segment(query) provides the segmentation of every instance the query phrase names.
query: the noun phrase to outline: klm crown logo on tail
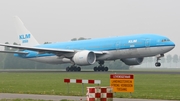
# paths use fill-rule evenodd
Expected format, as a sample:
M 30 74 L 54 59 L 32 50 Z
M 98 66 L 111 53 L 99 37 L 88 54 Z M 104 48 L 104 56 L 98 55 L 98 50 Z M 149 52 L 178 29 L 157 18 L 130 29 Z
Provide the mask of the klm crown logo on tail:
M 19 39 L 22 40 L 22 43 L 28 43 L 28 39 L 30 39 L 31 35 L 32 34 L 22 34 L 24 35 L 19 35 Z

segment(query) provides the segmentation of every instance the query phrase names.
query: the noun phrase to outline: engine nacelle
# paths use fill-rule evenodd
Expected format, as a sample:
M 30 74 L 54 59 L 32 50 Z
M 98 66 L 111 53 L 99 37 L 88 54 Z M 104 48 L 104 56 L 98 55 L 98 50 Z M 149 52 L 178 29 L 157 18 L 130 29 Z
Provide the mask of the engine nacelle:
M 129 58 L 125 59 L 121 59 L 121 61 L 125 63 L 127 65 L 140 65 L 142 62 L 144 58 Z
M 91 65 L 95 63 L 96 61 L 96 54 L 95 56 L 94 52 L 84 50 L 84 51 L 77 52 L 73 57 L 72 59 L 75 64 L 80 65 Z

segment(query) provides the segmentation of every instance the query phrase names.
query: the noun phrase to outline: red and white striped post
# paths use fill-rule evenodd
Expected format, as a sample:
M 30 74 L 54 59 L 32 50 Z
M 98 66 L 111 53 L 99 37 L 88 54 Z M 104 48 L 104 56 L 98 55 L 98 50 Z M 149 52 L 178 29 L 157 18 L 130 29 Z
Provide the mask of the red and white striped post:
M 113 92 L 112 87 L 87 87 L 87 101 L 113 101 Z
M 100 84 L 102 82 L 99 80 L 90 80 L 76 79 L 64 79 L 64 82 L 67 83 L 81 83 L 94 84 Z
M 84 90 L 83 87 L 84 89 L 84 84 L 98 84 L 98 87 L 100 83 L 101 85 L 101 80 L 92 80 L 78 79 L 66 79 L 68 78 L 64 79 L 64 83 L 68 83 L 66 84 L 73 83 L 81 83 L 82 85 L 82 94 L 84 94 Z M 68 86 L 68 94 L 69 92 L 69 84 Z

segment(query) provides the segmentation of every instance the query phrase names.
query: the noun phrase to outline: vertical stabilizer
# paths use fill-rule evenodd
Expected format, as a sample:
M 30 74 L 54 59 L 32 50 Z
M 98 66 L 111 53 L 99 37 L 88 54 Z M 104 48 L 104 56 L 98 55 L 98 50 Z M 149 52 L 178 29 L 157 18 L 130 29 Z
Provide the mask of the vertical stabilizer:
M 30 32 L 30 31 L 27 30 L 23 23 L 18 16 L 16 16 L 14 17 L 15 21 L 15 25 L 18 36 L 18 40 L 19 40 L 21 45 L 24 46 L 34 46 L 39 44 Z

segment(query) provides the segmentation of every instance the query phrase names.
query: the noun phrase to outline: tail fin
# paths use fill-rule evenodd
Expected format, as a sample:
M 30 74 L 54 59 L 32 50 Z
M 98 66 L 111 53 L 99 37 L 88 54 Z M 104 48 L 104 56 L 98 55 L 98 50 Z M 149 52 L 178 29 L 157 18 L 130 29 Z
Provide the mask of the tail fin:
M 18 16 L 16 16 L 14 17 L 15 21 L 15 25 L 18 36 L 18 38 L 20 42 L 21 45 L 26 46 L 34 46 L 39 44 L 30 32 L 30 31 L 27 30 L 23 23 Z

